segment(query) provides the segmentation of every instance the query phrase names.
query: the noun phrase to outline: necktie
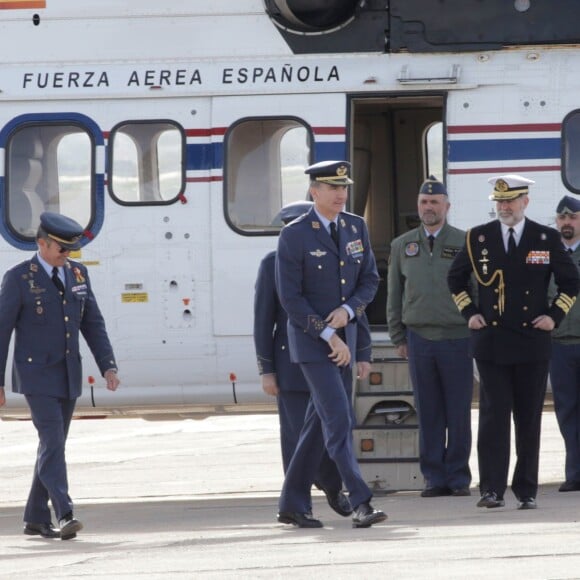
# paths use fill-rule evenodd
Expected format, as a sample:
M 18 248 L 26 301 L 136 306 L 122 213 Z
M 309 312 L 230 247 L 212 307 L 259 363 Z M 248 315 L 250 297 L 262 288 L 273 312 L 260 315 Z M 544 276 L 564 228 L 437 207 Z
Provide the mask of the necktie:
M 428 238 L 430 253 L 434 252 L 433 251 L 434 242 L 435 238 L 433 235 L 429 235 Z
M 508 249 L 508 255 L 511 256 L 515 255 L 516 251 L 516 244 L 514 234 L 514 230 L 513 228 L 509 228 Z
M 573 252 L 572 248 L 568 248 L 567 251 L 569 254 L 572 254 Z
M 330 234 L 337 248 L 339 247 L 339 241 L 337 227 L 335 222 L 331 222 L 330 225 Z
M 61 280 L 58 275 L 58 269 L 57 267 L 53 267 L 52 272 L 52 280 L 55 285 L 61 294 L 64 295 L 65 289 L 63 282 Z

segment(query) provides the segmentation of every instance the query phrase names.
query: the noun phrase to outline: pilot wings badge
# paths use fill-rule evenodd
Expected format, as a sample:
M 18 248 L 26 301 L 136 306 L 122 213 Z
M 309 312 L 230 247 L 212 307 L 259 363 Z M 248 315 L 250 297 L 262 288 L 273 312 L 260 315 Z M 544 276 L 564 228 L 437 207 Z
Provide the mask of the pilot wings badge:
M 315 257 L 319 258 L 326 255 L 328 253 L 325 251 L 323 251 L 319 249 L 315 250 L 317 251 L 311 251 L 310 254 L 311 255 Z

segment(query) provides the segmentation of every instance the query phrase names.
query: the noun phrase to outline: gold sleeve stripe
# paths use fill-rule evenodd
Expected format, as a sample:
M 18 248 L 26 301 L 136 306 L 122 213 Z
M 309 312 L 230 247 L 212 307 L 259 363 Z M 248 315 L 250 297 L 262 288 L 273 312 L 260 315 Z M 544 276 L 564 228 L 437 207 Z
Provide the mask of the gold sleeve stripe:
M 555 301 L 555 305 L 559 307 L 563 311 L 567 314 L 569 312 L 576 300 L 576 297 L 571 297 L 566 294 L 560 293 Z
M 472 301 L 470 297 L 466 291 L 463 291 L 458 294 L 453 294 L 452 296 L 455 303 L 459 310 L 461 311 L 470 304 Z

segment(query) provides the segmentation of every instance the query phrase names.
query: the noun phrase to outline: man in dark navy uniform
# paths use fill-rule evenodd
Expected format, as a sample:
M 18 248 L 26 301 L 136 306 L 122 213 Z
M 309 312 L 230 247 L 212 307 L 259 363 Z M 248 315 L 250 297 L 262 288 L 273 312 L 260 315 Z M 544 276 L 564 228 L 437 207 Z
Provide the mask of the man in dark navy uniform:
M 351 353 L 356 353 L 357 323 L 378 288 L 378 276 L 365 222 L 362 218 L 342 211 L 347 200 L 347 186 L 353 182 L 349 177 L 350 164 L 344 161 L 330 161 L 316 164 L 306 169 L 311 179 L 310 192 L 315 206 L 306 214 L 284 227 L 280 235 L 276 260 L 276 284 L 281 303 L 288 316 L 288 337 L 291 360 L 299 364 L 309 386 L 311 395 L 302 432 L 296 450 L 288 467 L 279 503 L 278 521 L 302 527 L 322 527 L 322 523 L 309 513 L 311 487 L 319 467 L 324 445 L 337 466 L 354 510 L 353 523 L 354 527 L 367 527 L 386 519 L 386 515 L 370 505 L 372 494 L 361 474 L 353 448 L 352 428 L 354 421 L 351 397 L 352 387 Z
M 304 422 L 306 411 L 310 398 L 310 390 L 299 365 L 291 362 L 288 346 L 287 331 L 287 316 L 279 301 L 275 286 L 275 260 L 276 252 L 272 251 L 265 256 L 260 265 L 255 287 L 254 308 L 254 337 L 258 366 L 264 392 L 277 398 L 280 426 L 280 434 L 283 468 L 285 474 L 296 447 Z M 353 513 L 349 501 L 342 491 L 342 481 L 336 465 L 324 450 L 320 467 L 314 482 L 315 486 L 323 490 L 332 509 L 342 516 L 347 516 Z M 371 342 L 370 332 L 365 315 L 358 325 L 357 353 L 356 357 L 358 376 L 365 379 L 370 370 Z M 279 216 L 282 223 L 287 224 L 310 210 L 313 204 L 308 201 L 299 201 L 288 204 L 281 209 Z
M 510 424 L 513 411 L 517 459 L 511 486 L 518 501 L 518 509 L 534 509 L 536 505 L 541 419 L 551 352 L 551 332 L 563 319 L 574 304 L 579 287 L 578 271 L 565 251 L 555 230 L 525 218 L 530 180 L 517 175 L 507 175 L 490 179 L 495 189 L 490 199 L 495 200 L 499 219 L 474 228 L 467 233 L 465 248 L 455 258 L 448 276 L 449 287 L 457 306 L 471 328 L 471 348 L 480 376 L 478 451 L 481 496 L 477 507 L 495 508 L 503 506 L 510 459 Z M 477 281 L 479 293 L 478 303 L 473 302 L 468 283 L 472 271 Z M 558 291 L 552 302 L 548 302 L 548 288 L 552 274 Z
M 38 254 L 5 272 L 0 292 L 0 406 L 5 404 L 5 372 L 11 335 L 15 330 L 12 382 L 13 391 L 25 395 L 39 439 L 39 444 L 32 485 L 24 513 L 24 534 L 51 538 L 72 539 L 83 526 L 73 515 L 73 504 L 69 495 L 65 457 L 65 444 L 76 401 L 82 390 L 82 374 L 79 347 L 79 331 L 83 335 L 110 390 L 115 391 L 118 385 L 117 366 L 102 316 L 92 291 L 86 267 L 68 259 L 70 251 L 80 249 L 83 229 L 77 222 L 67 217 L 50 212 L 43 212 L 37 235 Z M 60 531 L 53 526 L 48 502 L 49 498 L 59 523 Z
M 565 480 L 559 487 L 560 492 L 580 491 L 580 324 L 580 302 L 577 301 L 566 318 L 552 333 L 553 345 L 552 358 L 550 364 L 550 375 L 555 411 L 561 433 L 565 443 L 566 452 L 565 467 Z M 556 226 L 559 231 L 565 251 L 570 255 L 576 267 L 580 270 L 580 199 L 565 195 L 560 201 L 556 209 Z M 556 293 L 553 284 L 550 289 L 550 296 Z

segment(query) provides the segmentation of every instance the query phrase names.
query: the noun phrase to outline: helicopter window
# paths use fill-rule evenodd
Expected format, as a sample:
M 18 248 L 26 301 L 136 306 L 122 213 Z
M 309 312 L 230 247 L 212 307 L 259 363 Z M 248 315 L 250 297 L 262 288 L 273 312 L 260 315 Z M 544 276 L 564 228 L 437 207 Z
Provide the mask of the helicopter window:
M 443 135 L 442 131 L 443 127 L 443 122 L 435 122 L 428 127 L 425 132 L 425 158 L 427 163 L 426 172 L 426 176 L 434 175 L 440 181 L 444 181 L 443 162 Z
M 565 186 L 571 191 L 580 195 L 580 109 L 567 114 L 562 123 L 562 176 Z
M 234 229 L 247 233 L 277 233 L 282 225 L 277 215 L 281 208 L 289 202 L 307 199 L 308 179 L 304 172 L 309 163 L 312 139 L 310 131 L 302 122 L 295 118 L 245 119 L 236 125 L 226 134 L 224 175 L 225 209 L 226 218 Z
M 42 212 L 49 211 L 62 213 L 87 226 L 92 218 L 94 183 L 94 170 L 95 146 L 91 135 L 82 127 L 72 124 L 28 124 L 16 130 L 8 139 L 6 149 L 7 170 L 6 175 L 6 215 L 9 228 L 18 239 L 27 242 L 34 241 Z
M 111 195 L 122 204 L 135 204 L 146 205 L 174 203 L 185 189 L 185 136 L 182 128 L 174 122 L 166 121 L 154 121 L 152 122 L 125 122 L 113 128 L 109 138 L 109 187 Z

